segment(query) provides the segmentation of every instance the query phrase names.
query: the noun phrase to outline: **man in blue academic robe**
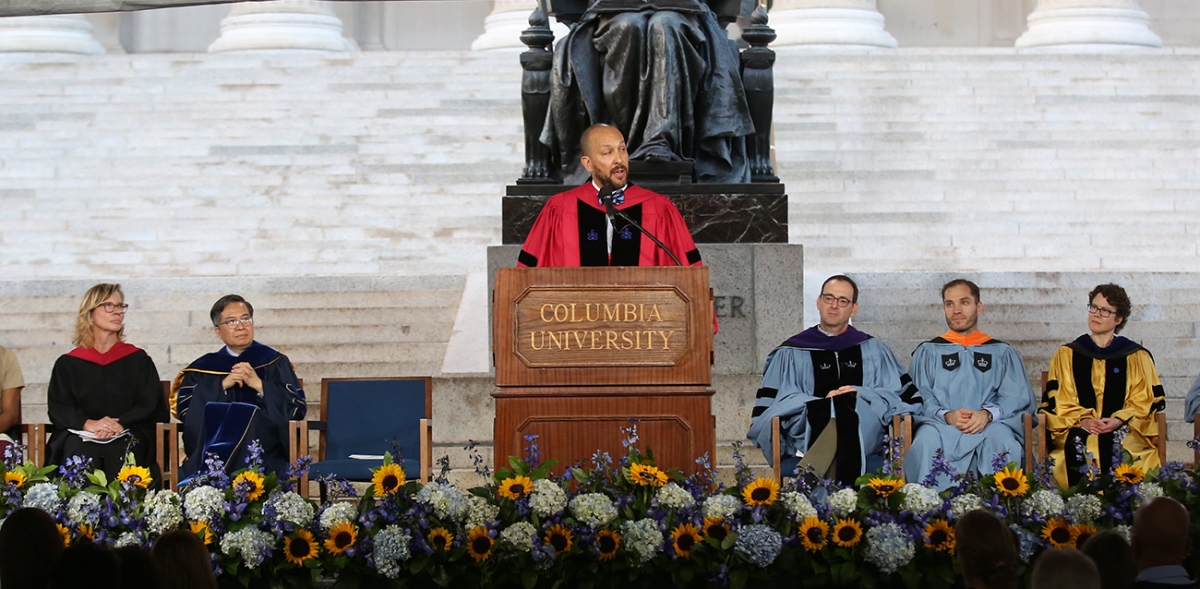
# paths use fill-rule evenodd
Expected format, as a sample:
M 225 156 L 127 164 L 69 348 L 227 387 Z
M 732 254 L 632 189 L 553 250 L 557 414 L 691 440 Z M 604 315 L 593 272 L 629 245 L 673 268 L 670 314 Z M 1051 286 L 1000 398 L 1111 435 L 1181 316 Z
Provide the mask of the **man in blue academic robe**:
M 254 340 L 253 307 L 240 295 L 228 295 L 215 302 L 210 314 L 216 334 L 226 344 L 222 349 L 202 356 L 182 371 L 175 381 L 171 399 L 171 413 L 183 423 L 186 460 L 180 470 L 185 478 L 204 470 L 206 455 L 215 454 L 224 461 L 231 472 L 244 467 L 249 443 L 256 440 L 262 445 L 264 469 L 283 474 L 288 465 L 289 453 L 287 421 L 303 419 L 306 414 L 305 395 L 289 359 L 277 351 Z
M 958 473 L 973 472 L 983 475 L 993 473 L 993 457 L 1006 452 L 1006 462 L 1021 462 L 1023 443 L 1022 415 L 1035 411 L 1035 398 L 1025 366 L 1018 352 L 1009 344 L 993 339 L 976 326 L 983 309 L 978 286 L 969 280 L 955 279 L 942 288 L 943 307 L 949 332 L 916 347 L 908 370 L 924 401 L 921 412 L 914 417 L 915 436 L 904 462 L 905 477 L 911 482 L 921 482 L 931 473 L 935 452 L 941 449 L 948 464 Z M 939 473 L 936 483 L 940 490 L 952 483 L 948 476 Z
M 790 338 L 768 355 L 761 387 L 758 392 L 747 437 L 763 450 L 769 462 L 803 454 L 798 468 L 812 467 L 818 475 L 831 476 L 848 484 L 867 471 L 867 457 L 882 455 L 886 426 L 894 415 L 915 412 L 921 402 L 917 391 L 886 344 L 850 326 L 849 321 L 858 311 L 858 287 L 849 277 L 838 275 L 825 280 L 817 305 L 820 315 L 819 324 Z M 771 418 L 781 417 L 781 457 L 771 454 Z

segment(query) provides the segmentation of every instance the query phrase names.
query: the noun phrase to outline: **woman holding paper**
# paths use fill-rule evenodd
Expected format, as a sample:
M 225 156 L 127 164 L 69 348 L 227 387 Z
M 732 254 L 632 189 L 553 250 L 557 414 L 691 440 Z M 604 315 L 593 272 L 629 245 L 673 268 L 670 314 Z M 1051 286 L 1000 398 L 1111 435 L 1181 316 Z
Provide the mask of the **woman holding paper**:
M 90 457 L 94 470 L 103 470 L 111 481 L 124 465 L 128 454 L 133 455 L 137 465 L 148 467 L 157 479 L 157 466 L 152 460 L 154 426 L 156 422 L 168 420 L 168 416 L 157 369 L 145 351 L 124 342 L 124 323 L 127 307 L 119 284 L 98 284 L 87 291 L 79 308 L 73 342 L 78 347 L 57 359 L 50 380 L 48 394 L 48 411 L 53 434 L 48 445 L 49 460 L 60 465 L 70 456 Z

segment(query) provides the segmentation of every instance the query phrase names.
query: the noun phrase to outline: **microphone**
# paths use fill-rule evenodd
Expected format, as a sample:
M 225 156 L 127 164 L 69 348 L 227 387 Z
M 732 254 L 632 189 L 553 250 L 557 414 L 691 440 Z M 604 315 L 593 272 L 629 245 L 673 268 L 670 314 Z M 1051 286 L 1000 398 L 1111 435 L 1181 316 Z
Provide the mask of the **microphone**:
M 599 190 L 598 197 L 605 209 L 606 214 L 611 222 L 617 213 L 613 201 L 613 189 L 608 186 L 604 186 Z

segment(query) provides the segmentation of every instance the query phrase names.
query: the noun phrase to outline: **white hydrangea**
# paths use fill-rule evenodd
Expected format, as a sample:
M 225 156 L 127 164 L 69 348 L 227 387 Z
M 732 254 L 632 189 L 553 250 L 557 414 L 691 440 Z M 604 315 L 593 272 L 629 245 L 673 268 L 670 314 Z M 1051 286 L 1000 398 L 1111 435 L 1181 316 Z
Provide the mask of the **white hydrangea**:
M 857 493 L 852 489 L 846 488 L 838 491 L 829 496 L 827 502 L 829 507 L 834 514 L 838 517 L 844 518 L 854 512 L 857 507 L 858 499 Z
M 200 486 L 186 493 L 183 503 L 184 512 L 188 520 L 194 522 L 199 521 L 211 525 L 220 519 L 224 509 L 225 496 L 222 491 L 211 486 Z
M 663 535 L 659 529 L 656 521 L 650 518 L 646 518 L 636 521 L 626 521 L 621 524 L 622 540 L 622 546 L 636 555 L 638 564 L 644 563 L 653 558 L 662 545 Z
M 274 506 L 277 519 L 292 524 L 298 528 L 308 527 L 313 522 L 315 508 L 312 502 L 303 498 L 293 491 L 287 491 L 273 496 L 269 501 Z
M 411 555 L 409 547 L 411 536 L 405 529 L 397 525 L 389 525 L 379 532 L 374 539 L 374 548 L 373 555 L 376 568 L 386 578 L 397 579 L 401 572 L 398 562 L 409 560 Z
M 158 491 L 152 490 L 147 493 L 144 504 L 150 533 L 156 536 L 180 527 L 184 520 L 180 496 L 172 490 L 164 490 Z
M 801 521 L 808 517 L 814 517 L 818 515 L 817 511 L 808 498 L 798 492 L 789 490 L 780 494 L 780 502 L 785 508 L 796 520 Z
M 414 497 L 415 501 L 431 506 L 438 518 L 455 522 L 462 522 L 465 517 L 469 504 L 465 496 L 454 486 L 431 481 L 423 487 Z
M 577 496 L 570 501 L 570 508 L 572 513 L 577 520 L 593 528 L 597 528 L 607 524 L 617 517 L 617 510 L 609 496 L 599 493 L 586 493 Z
M 682 509 L 694 506 L 696 502 L 691 493 L 674 482 L 670 482 L 659 489 L 656 496 L 659 505 L 671 509 Z
M 1162 488 L 1158 483 L 1150 482 L 1142 482 L 1137 487 L 1137 492 L 1141 499 L 1135 497 L 1132 505 L 1135 510 L 1144 502 L 1159 497 L 1163 496 L 1164 492 Z
M 58 493 L 58 485 L 47 482 L 41 482 L 33 485 L 26 494 L 24 498 L 24 507 L 28 507 L 40 509 L 52 515 L 61 508 L 63 502 Z
M 137 533 L 130 531 L 126 531 L 117 538 L 115 542 L 115 547 L 119 548 L 127 546 L 139 546 L 144 543 Z
M 255 527 L 251 526 L 228 534 L 221 541 L 220 546 L 223 553 L 229 556 L 239 556 L 247 569 L 254 569 L 261 564 L 274 545 L 274 536 Z
M 1041 489 L 1031 494 L 1024 502 L 1021 508 L 1023 513 L 1027 516 L 1035 514 L 1044 520 L 1056 518 L 1061 516 L 1066 508 L 1066 505 L 1061 496 L 1058 492 L 1044 489 Z
M 1101 514 L 1103 510 L 1103 501 L 1098 497 L 1091 494 L 1078 494 L 1069 498 L 1066 503 L 1066 510 L 1068 518 L 1073 524 L 1093 523 Z
M 1121 535 L 1127 542 L 1131 542 L 1131 526 L 1123 524 L 1117 526 L 1112 529 Z
M 465 525 L 468 530 L 483 526 L 495 521 L 499 515 L 499 506 L 492 504 L 482 497 L 476 496 L 470 496 Z
M 897 524 L 889 522 L 872 528 L 866 533 L 868 545 L 864 555 L 864 560 L 874 565 L 885 574 L 890 574 L 909 563 L 915 554 L 915 546 L 910 536 Z
M 929 488 L 917 483 L 907 483 L 902 487 L 901 491 L 905 496 L 901 505 L 902 509 L 917 515 L 923 515 L 941 507 L 943 502 L 936 490 Z
M 501 532 L 500 537 L 513 545 L 519 550 L 523 552 L 528 552 L 532 551 L 534 544 L 533 538 L 537 535 L 538 531 L 534 525 L 525 521 L 520 521 L 507 528 Z
M 99 520 L 100 500 L 99 496 L 88 492 L 80 492 L 74 496 L 68 501 L 67 510 L 67 519 L 74 524 L 86 524 L 94 526 Z
M 349 502 L 334 502 L 323 511 L 320 516 L 320 524 L 322 529 L 327 533 L 334 527 L 339 524 L 345 522 L 356 522 L 358 517 L 356 504 Z
M 743 505 L 739 498 L 731 495 L 723 494 L 719 494 L 708 497 L 704 502 L 702 506 L 702 513 L 703 517 L 725 519 L 729 518 L 736 514 L 742 509 Z
M 547 479 L 540 479 L 533 482 L 533 489 L 529 501 L 529 506 L 539 517 L 548 518 L 558 514 L 567 507 L 567 496 L 560 484 Z
M 969 512 L 982 508 L 982 499 L 973 493 L 966 493 L 961 495 L 951 498 L 950 505 L 950 514 L 952 519 L 957 519 Z

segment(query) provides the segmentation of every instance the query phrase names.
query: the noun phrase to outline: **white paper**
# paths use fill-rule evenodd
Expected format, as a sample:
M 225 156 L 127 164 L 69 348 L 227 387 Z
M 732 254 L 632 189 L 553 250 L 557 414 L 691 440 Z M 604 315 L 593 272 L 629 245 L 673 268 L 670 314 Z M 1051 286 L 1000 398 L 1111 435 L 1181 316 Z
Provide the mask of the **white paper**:
M 102 444 L 107 444 L 129 435 L 129 430 L 125 430 L 109 438 L 103 439 L 98 438 L 94 433 L 83 430 L 79 430 L 69 429 L 68 431 L 77 435 L 84 441 L 87 442 Z
M 350 459 L 359 460 L 383 460 L 384 456 L 382 455 L 351 454 L 349 457 Z

